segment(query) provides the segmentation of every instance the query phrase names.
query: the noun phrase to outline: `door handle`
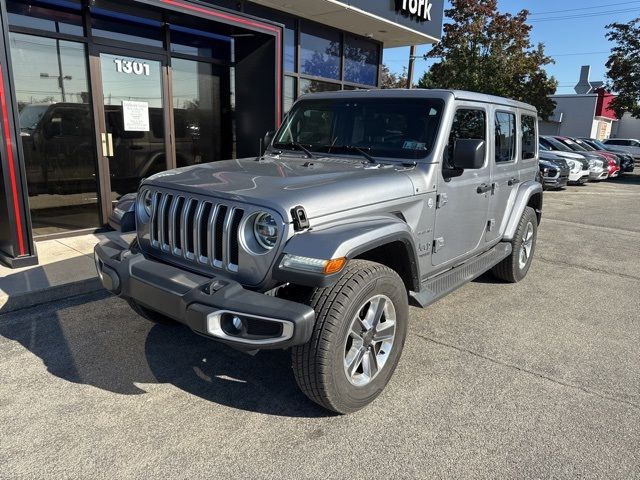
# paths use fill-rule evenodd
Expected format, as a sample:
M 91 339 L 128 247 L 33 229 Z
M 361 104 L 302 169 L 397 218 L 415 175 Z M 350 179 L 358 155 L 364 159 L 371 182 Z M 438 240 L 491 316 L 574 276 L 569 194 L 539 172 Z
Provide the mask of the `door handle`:
M 520 183 L 520 180 L 516 178 L 515 178 L 508 180 L 508 186 L 512 186 L 517 184 Z
M 101 139 L 102 153 L 104 157 L 111 157 L 114 155 L 113 150 L 113 141 L 111 133 L 101 133 Z
M 477 193 L 479 194 L 483 194 L 491 190 L 492 188 L 493 187 L 484 183 L 477 187 Z

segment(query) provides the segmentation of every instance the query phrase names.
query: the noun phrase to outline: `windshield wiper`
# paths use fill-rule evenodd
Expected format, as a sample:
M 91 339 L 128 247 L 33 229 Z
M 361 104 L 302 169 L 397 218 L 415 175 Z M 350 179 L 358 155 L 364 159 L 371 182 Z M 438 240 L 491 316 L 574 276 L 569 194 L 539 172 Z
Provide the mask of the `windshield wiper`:
M 359 153 L 366 158 L 369 162 L 373 164 L 377 164 L 379 162 L 375 158 L 368 153 L 367 150 L 371 150 L 369 147 L 363 148 L 357 146 L 345 145 L 340 146 L 333 146 L 330 148 L 334 149 L 341 150 L 340 149 L 348 151 L 355 151 Z
M 277 148 L 281 147 L 285 148 L 290 147 L 288 148 L 293 147 L 297 148 L 303 152 L 307 157 L 311 159 L 315 158 L 315 155 L 306 147 L 298 142 L 290 141 L 291 142 L 283 143 L 278 143 L 273 146 Z

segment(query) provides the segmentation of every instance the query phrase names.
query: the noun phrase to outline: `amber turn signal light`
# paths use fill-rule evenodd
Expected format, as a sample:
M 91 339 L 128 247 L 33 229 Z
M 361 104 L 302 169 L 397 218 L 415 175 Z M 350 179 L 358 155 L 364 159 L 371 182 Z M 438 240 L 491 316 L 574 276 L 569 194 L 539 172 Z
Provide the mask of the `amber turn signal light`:
M 339 272 L 343 268 L 347 261 L 348 260 L 344 257 L 340 258 L 334 259 L 328 261 L 324 267 L 324 274 L 331 274 Z

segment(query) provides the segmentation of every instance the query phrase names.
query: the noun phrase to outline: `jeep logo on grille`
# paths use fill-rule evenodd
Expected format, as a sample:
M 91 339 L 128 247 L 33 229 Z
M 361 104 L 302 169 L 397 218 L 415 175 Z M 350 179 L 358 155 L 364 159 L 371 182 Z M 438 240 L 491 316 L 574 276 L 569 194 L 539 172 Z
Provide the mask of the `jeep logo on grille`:
M 433 6 L 430 0 L 396 0 L 396 9 L 403 13 L 411 15 L 422 21 L 424 20 L 431 21 L 431 10 Z

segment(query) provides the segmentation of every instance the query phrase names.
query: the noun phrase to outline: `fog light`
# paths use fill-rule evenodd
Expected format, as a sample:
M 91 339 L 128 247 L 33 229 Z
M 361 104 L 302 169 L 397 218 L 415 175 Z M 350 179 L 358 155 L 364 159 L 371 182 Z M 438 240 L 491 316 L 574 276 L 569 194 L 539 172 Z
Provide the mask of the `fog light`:
M 239 331 L 241 330 L 243 326 L 243 322 L 242 321 L 239 317 L 235 316 L 233 316 L 232 320 L 232 324 L 235 329 Z
M 246 333 L 247 329 L 247 325 L 246 321 L 242 318 L 240 316 L 228 313 L 222 315 L 220 323 L 221 328 L 224 333 L 231 336 L 240 336 Z

